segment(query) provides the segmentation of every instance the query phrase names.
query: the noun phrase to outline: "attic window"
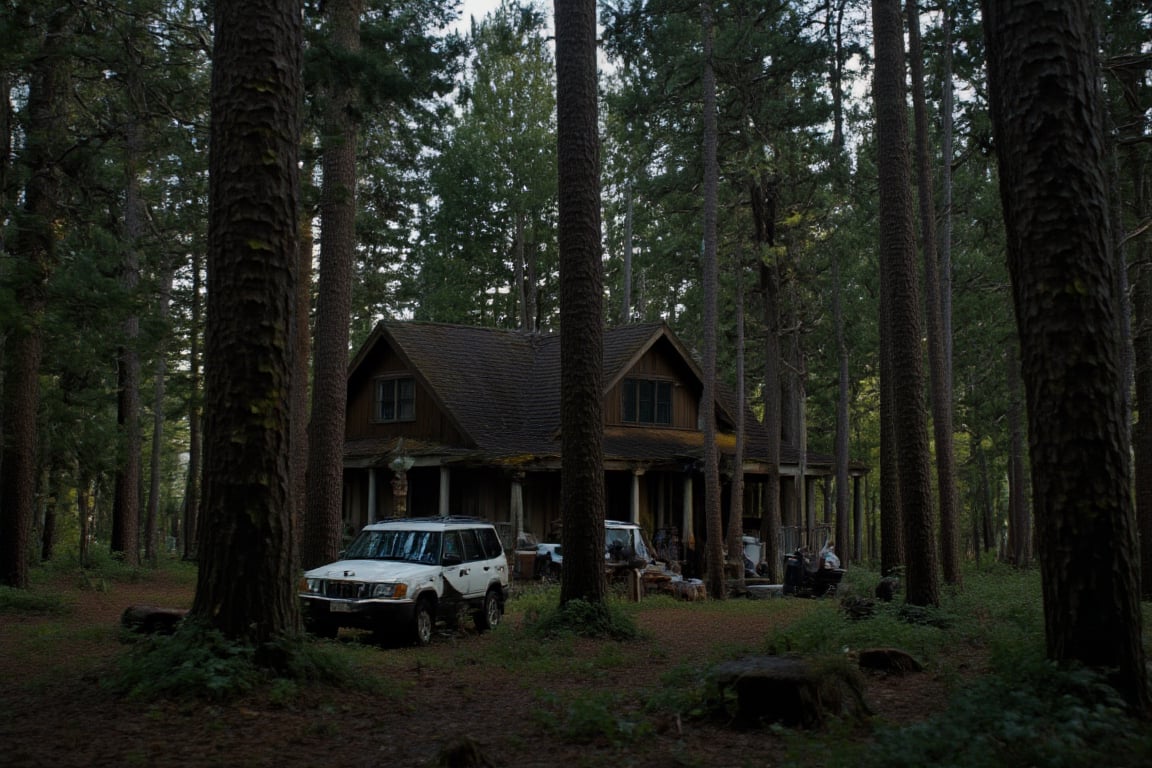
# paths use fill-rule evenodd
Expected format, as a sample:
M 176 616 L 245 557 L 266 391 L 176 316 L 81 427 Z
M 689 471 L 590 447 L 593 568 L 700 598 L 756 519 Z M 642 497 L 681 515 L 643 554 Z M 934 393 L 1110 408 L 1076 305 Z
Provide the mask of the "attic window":
M 668 381 L 641 379 L 624 379 L 622 386 L 622 422 L 627 423 L 672 425 L 672 383 Z
M 404 377 L 400 378 L 382 378 L 376 380 L 375 421 L 380 422 L 388 422 L 411 421 L 415 419 L 414 406 L 414 396 L 415 390 L 413 377 Z

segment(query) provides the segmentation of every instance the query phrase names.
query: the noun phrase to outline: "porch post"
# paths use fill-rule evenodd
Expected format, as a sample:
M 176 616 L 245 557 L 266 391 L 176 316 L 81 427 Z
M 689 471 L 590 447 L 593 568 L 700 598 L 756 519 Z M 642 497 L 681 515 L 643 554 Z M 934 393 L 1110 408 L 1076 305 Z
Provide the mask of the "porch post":
M 642 469 L 632 469 L 632 479 L 630 509 L 630 522 L 637 524 L 640 522 L 640 477 L 646 472 Z
M 519 535 L 524 528 L 523 488 L 522 483 L 524 476 L 524 472 L 513 472 L 511 479 L 510 518 L 512 530 L 513 541 L 518 541 Z
M 439 478 L 439 516 L 447 516 L 450 514 L 450 468 L 441 464 Z
M 367 502 L 368 506 L 367 523 L 374 523 L 377 519 L 377 480 L 375 467 L 368 467 L 368 498 Z
M 684 494 L 681 533 L 681 540 L 684 551 L 684 559 L 688 559 L 688 549 L 695 549 L 693 518 L 693 479 L 691 474 L 686 474 L 684 478 Z
M 852 554 L 853 560 L 859 563 L 862 559 L 863 527 L 863 501 L 862 484 L 863 476 L 857 476 L 853 477 L 853 543 Z

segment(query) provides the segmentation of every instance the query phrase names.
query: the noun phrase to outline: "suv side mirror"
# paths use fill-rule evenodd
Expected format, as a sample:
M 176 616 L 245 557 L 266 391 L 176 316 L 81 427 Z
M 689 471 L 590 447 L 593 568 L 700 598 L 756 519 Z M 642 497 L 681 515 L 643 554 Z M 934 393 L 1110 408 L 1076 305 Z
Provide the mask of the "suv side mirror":
M 461 555 L 451 554 L 445 554 L 442 559 L 442 566 L 453 566 L 460 565 L 463 561 Z

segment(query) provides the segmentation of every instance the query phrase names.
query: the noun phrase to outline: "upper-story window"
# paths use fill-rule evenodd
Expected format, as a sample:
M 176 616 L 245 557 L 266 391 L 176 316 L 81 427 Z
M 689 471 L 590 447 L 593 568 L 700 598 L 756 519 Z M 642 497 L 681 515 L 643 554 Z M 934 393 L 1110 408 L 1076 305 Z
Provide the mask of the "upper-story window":
M 622 421 L 628 423 L 672 425 L 672 382 L 646 379 L 624 379 L 622 386 Z
M 375 418 L 376 422 L 387 422 L 410 421 L 415 420 L 415 410 L 414 406 L 415 394 L 414 378 L 409 377 L 376 379 Z

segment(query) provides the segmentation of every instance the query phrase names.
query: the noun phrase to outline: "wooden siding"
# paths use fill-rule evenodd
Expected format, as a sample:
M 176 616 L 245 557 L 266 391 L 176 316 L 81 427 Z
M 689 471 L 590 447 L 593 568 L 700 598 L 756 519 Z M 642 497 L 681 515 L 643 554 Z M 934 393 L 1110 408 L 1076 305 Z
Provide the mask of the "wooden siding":
M 454 446 L 465 446 L 464 438 L 434 401 L 429 391 L 422 386 L 419 379 L 413 376 L 415 383 L 415 394 L 414 405 L 415 417 L 414 421 L 374 422 L 375 386 L 379 377 L 400 377 L 413 374 L 403 364 L 401 360 L 390 352 L 364 364 L 350 383 L 346 422 L 346 438 L 352 440 L 371 438 L 400 437 L 421 440 Z
M 677 356 L 671 354 L 667 344 L 657 344 L 647 351 L 608 393 L 604 405 L 605 424 L 612 426 L 634 426 L 648 428 L 698 429 L 699 393 L 696 389 L 695 380 Z M 630 378 L 672 382 L 672 421 L 671 425 L 625 423 L 622 419 L 622 389 L 624 379 Z

